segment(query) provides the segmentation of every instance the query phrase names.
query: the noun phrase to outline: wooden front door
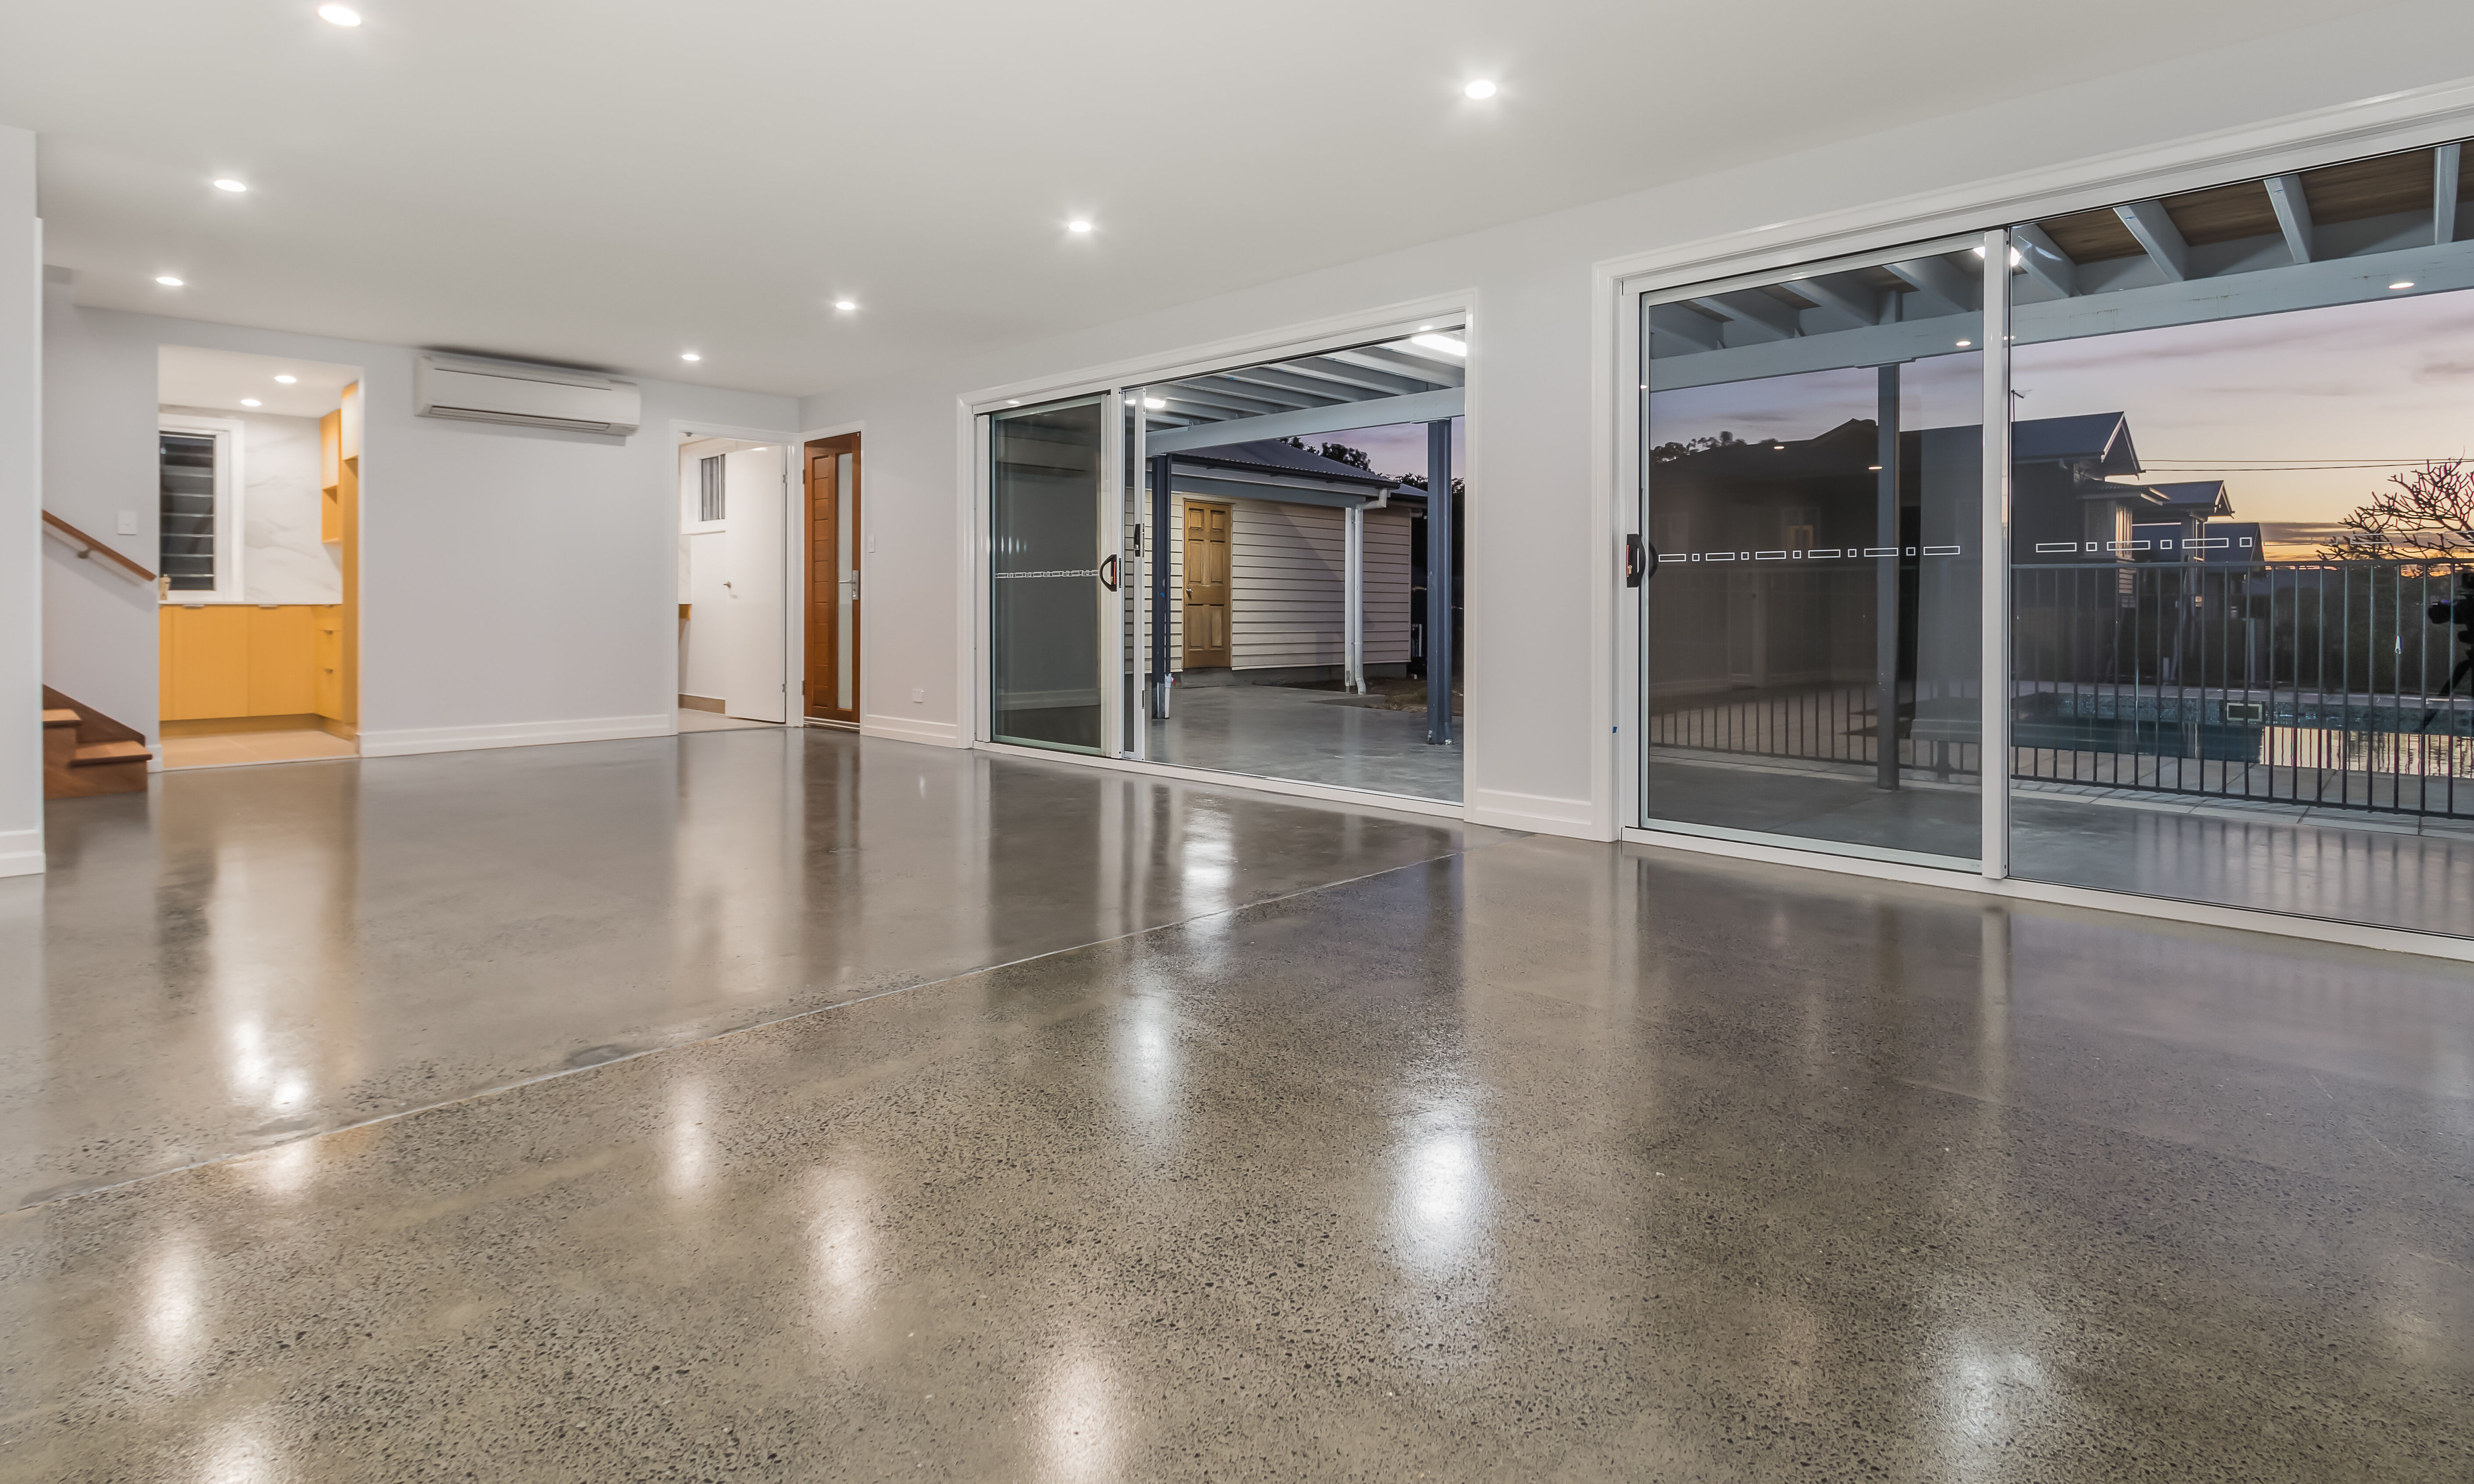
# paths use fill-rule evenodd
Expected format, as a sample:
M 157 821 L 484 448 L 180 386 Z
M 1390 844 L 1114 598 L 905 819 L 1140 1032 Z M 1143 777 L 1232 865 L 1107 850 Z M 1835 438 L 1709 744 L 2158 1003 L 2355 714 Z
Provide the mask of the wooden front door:
M 811 719 L 858 724 L 860 712 L 861 482 L 860 437 L 854 433 L 807 444 L 807 605 L 804 716 Z
M 1186 669 L 1226 667 L 1231 664 L 1229 597 L 1230 576 L 1230 507 L 1189 502 L 1185 507 L 1185 533 L 1183 550 L 1184 609 L 1183 613 L 1184 665 Z

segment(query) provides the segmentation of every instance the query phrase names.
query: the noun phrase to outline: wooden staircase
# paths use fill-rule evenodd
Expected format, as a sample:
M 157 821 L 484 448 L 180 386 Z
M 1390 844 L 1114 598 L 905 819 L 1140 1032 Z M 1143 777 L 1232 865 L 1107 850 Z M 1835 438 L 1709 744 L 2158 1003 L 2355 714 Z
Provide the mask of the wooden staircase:
M 46 685 L 43 690 L 44 757 L 44 795 L 48 799 L 145 791 L 148 780 L 147 765 L 152 755 L 139 732 L 73 701 Z

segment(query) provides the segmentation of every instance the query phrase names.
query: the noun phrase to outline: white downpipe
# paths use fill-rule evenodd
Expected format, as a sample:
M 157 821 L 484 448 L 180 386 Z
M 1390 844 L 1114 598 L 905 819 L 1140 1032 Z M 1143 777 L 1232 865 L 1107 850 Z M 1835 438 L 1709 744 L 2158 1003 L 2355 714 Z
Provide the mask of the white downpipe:
M 1345 663 L 1346 689 L 1353 694 L 1366 694 L 1363 661 L 1364 620 L 1364 506 L 1352 506 L 1345 512 L 1346 551 L 1345 562 Z

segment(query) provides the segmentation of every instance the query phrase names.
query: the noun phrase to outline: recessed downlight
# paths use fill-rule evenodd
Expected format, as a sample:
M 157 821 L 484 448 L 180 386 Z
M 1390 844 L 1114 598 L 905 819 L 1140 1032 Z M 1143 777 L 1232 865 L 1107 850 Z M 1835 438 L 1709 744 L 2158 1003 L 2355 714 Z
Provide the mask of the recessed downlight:
M 1086 234 L 1093 230 L 1093 224 L 1087 219 L 1075 219 L 1067 222 L 1067 229 L 1071 232 L 1079 234 Z
M 260 399 L 255 398 L 243 398 L 239 400 L 242 407 L 255 408 L 262 405 Z
M 184 279 L 175 275 L 166 275 L 158 276 L 155 280 L 158 285 L 169 287 L 180 287 L 184 285 Z
M 288 385 L 296 384 L 298 380 L 297 376 L 287 373 L 275 375 L 274 380 L 279 384 Z
M 1464 357 L 1468 353 L 1465 340 L 1445 334 L 1436 333 L 1411 336 L 1411 344 L 1445 354 Z
M 2411 280 L 2400 280 L 2389 283 L 2387 287 L 2391 291 L 2398 291 L 2410 289 L 2415 286 L 2414 281 Z
M 244 193 L 250 188 L 246 183 L 236 179 L 229 178 L 219 178 L 212 181 L 213 187 L 229 193 Z
M 681 361 L 692 363 L 701 361 L 701 353 L 691 352 L 683 352 L 680 356 Z
M 1165 399 L 1154 396 L 1144 396 L 1142 405 L 1148 410 L 1157 411 L 1166 409 L 1167 403 Z
M 844 299 L 834 301 L 834 308 L 840 312 L 854 312 L 859 307 L 855 300 Z
M 338 4 L 327 4 L 320 7 L 317 12 L 319 17 L 332 24 L 347 28 L 359 26 L 362 22 L 361 14 L 350 7 Z
M 1972 340 L 1961 339 L 1954 343 L 1957 347 L 1970 347 L 1973 344 Z
M 1465 95 L 1473 100 L 1486 100 L 1495 95 L 1497 89 L 1496 84 L 1489 80 L 1480 79 L 1468 82 L 1464 88 Z

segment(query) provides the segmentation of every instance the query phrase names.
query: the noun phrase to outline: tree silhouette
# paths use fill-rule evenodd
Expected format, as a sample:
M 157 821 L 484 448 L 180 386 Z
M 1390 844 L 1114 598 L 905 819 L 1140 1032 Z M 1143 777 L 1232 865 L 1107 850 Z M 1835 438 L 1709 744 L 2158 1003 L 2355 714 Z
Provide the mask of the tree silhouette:
M 2343 533 L 2321 544 L 2317 554 L 2322 561 L 2378 561 L 2431 564 L 2474 561 L 2474 477 L 2462 460 L 2428 462 L 2420 468 L 2389 477 L 2389 489 L 2374 491 L 2372 498 L 2340 520 Z

